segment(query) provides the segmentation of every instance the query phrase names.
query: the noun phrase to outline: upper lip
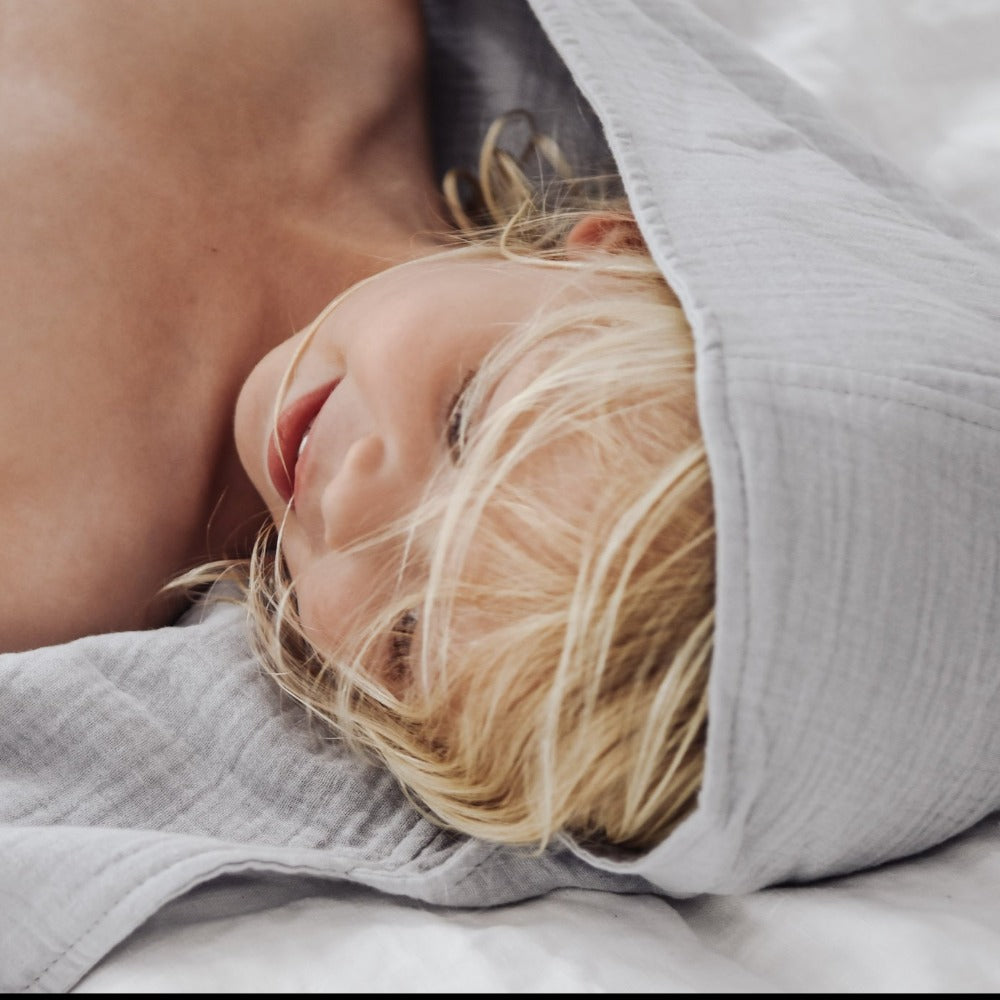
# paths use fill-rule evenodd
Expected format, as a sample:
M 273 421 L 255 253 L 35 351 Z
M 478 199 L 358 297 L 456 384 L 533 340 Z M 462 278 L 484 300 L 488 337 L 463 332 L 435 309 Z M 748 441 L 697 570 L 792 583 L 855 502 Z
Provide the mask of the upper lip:
M 284 502 L 289 503 L 294 495 L 295 469 L 302 441 L 327 399 L 339 383 L 339 378 L 307 392 L 285 407 L 278 417 L 275 430 L 269 436 L 267 463 L 270 479 Z

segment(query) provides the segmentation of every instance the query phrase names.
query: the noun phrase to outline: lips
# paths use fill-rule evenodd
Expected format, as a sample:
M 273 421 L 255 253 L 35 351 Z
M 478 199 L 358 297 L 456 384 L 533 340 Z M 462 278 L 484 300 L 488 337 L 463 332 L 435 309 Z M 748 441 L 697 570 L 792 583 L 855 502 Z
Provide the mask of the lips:
M 267 467 L 272 483 L 284 502 L 290 502 L 294 494 L 296 466 L 304 439 L 320 410 L 339 383 L 339 378 L 305 394 L 287 406 L 278 417 L 276 429 L 270 436 L 268 444 Z

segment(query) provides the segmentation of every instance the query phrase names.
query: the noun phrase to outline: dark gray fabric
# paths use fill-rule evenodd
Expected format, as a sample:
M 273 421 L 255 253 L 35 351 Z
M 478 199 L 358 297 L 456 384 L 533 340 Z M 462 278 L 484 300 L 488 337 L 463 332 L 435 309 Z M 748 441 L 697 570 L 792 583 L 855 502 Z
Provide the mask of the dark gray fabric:
M 577 174 L 596 175 L 615 170 L 613 160 L 604 140 L 600 123 L 574 83 L 573 77 L 558 56 L 528 5 L 518 0 L 422 0 L 428 36 L 429 80 L 432 136 L 439 175 L 454 167 L 475 168 L 484 134 L 495 119 L 516 109 L 529 110 L 540 130 L 554 138 Z

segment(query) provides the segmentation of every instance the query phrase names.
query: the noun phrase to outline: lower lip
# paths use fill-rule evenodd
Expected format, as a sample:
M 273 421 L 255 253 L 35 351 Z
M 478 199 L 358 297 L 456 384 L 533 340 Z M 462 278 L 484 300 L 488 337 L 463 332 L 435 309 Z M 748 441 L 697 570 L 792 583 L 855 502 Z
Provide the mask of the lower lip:
M 339 378 L 306 394 L 284 409 L 278 417 L 277 428 L 269 435 L 267 461 L 268 474 L 274 487 L 285 503 L 291 503 L 294 493 L 295 470 L 302 441 L 325 402 L 339 382 Z

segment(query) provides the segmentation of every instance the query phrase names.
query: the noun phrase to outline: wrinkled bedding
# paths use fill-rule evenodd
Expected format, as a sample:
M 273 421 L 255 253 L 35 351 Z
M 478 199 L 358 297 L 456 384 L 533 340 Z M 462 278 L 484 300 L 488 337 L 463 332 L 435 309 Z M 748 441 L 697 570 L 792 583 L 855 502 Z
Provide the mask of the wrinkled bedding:
M 412 822 L 396 868 L 381 872 L 372 864 L 371 829 L 354 833 L 365 864 L 321 869 L 301 854 L 238 851 L 214 845 L 218 860 L 156 890 L 166 868 L 152 865 L 134 883 L 141 903 L 123 920 L 106 919 L 131 904 L 127 897 L 94 897 L 87 879 L 35 893 L 39 856 L 71 870 L 82 840 L 64 840 L 54 833 L 69 816 L 73 773 L 41 776 L 49 795 L 48 827 L 25 833 L 31 878 L 6 880 L 2 907 L 11 918 L 0 940 L 5 987 L 69 990 L 82 975 L 77 991 L 620 990 L 990 990 L 1000 986 L 1000 824 L 993 816 L 944 846 L 870 872 L 806 886 L 768 889 L 734 896 L 669 900 L 638 881 L 613 882 L 561 855 L 540 869 L 440 837 Z M 702 7 L 813 91 L 843 122 L 984 229 L 1000 230 L 1000 197 L 992 180 L 1000 163 L 1000 139 L 995 129 L 1000 89 L 991 61 L 1000 40 L 1000 7 L 986 3 L 842 3 L 701 0 Z M 9 927 L 28 929 L 34 907 L 58 905 L 68 913 L 91 905 L 86 934 L 19 981 L 14 967 L 28 947 Z M 91 854 L 99 876 L 115 865 L 134 868 L 159 854 L 165 841 L 150 831 L 122 839 L 123 851 Z M 182 753 L 171 795 L 186 806 L 169 810 L 177 819 L 172 832 L 191 835 L 202 821 L 187 823 L 206 804 L 185 788 Z M 120 814 L 135 831 L 144 826 L 141 789 L 97 788 L 106 802 L 122 798 Z M 454 869 L 486 872 L 484 884 L 462 896 Z M 291 827 L 279 838 L 283 849 L 316 846 Z M 151 752 L 148 743 L 129 745 L 127 732 L 107 755 Z M 424 888 L 399 895 L 400 878 L 413 873 Z M 393 792 L 369 774 L 358 781 L 390 799 Z M 277 710 L 276 701 L 262 692 L 250 711 Z M 230 764 L 263 749 L 234 744 Z M 17 866 L 14 838 L 6 841 L 6 874 Z M 142 686 L 141 666 L 137 661 L 119 674 Z M 196 855 L 181 847 L 173 873 Z M 245 843 L 252 830 L 238 827 L 232 843 Z M 477 903 L 501 904 L 489 910 L 453 908 Z M 180 734 L 163 733 L 164 753 Z M 246 661 L 241 680 L 254 689 Z M 406 837 L 385 846 L 390 857 Z M 46 836 L 53 838 L 48 852 L 37 847 Z M 94 839 L 120 836 L 94 829 Z M 164 802 L 150 806 L 162 818 Z M 451 871 L 435 867 L 451 858 Z

